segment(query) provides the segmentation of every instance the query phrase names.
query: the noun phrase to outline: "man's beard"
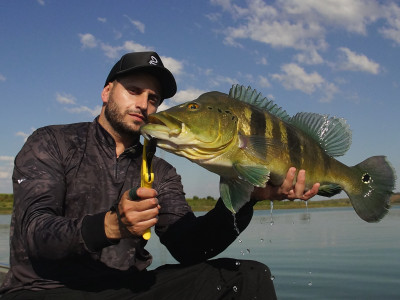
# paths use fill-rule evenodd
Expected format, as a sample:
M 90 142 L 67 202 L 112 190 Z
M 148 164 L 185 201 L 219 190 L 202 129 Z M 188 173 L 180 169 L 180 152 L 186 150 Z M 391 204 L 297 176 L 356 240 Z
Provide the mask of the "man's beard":
M 128 111 L 123 112 L 125 113 L 120 113 L 119 108 L 115 101 L 114 101 L 112 97 L 110 97 L 106 107 L 105 108 L 105 116 L 108 121 L 114 130 L 116 132 L 120 135 L 123 136 L 132 137 L 136 136 L 140 133 L 139 130 L 135 129 L 130 126 L 125 122 L 124 121 L 124 116 L 130 112 Z

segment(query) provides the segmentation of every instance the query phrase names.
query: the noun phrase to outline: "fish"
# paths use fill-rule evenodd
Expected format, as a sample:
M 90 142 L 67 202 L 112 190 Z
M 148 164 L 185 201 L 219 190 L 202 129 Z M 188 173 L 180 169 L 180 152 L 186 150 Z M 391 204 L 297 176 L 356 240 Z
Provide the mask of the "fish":
M 353 166 L 347 166 L 335 158 L 344 155 L 351 145 L 352 133 L 348 124 L 343 118 L 309 112 L 300 112 L 290 117 L 286 111 L 254 89 L 237 84 L 232 86 L 228 94 L 216 91 L 207 92 L 195 99 L 148 116 L 148 123 L 141 127 L 141 133 L 146 139 L 155 138 L 159 148 L 185 158 L 220 176 L 219 190 L 222 201 L 231 212 L 235 213 L 249 201 L 254 187 L 264 187 L 269 183 L 278 187 L 283 183 L 288 169 L 293 166 L 298 170 L 302 169 L 306 170 L 306 190 L 310 189 L 315 182 L 321 183 L 317 195 L 331 197 L 343 191 L 347 194 L 353 207 L 360 218 L 368 222 L 378 222 L 386 215 L 390 207 L 390 198 L 395 187 L 396 176 L 392 166 L 385 156 L 373 156 Z

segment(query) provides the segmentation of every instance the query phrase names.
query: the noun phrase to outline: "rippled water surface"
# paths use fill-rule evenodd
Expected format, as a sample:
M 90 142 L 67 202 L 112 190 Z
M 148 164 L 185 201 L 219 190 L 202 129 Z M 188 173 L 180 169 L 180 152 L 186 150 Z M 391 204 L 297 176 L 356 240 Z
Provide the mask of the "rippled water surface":
M 396 205 L 380 223 L 369 224 L 363 221 L 357 216 L 352 208 L 285 210 L 265 211 L 257 211 L 250 225 L 227 250 L 219 256 L 261 261 L 270 267 L 277 293 L 279 299 L 400 299 L 400 207 Z M 154 256 L 153 268 L 166 263 L 176 263 L 164 247 L 160 245 L 154 233 L 147 248 Z M 8 263 L 8 248 L 9 216 L 0 216 L 0 263 Z

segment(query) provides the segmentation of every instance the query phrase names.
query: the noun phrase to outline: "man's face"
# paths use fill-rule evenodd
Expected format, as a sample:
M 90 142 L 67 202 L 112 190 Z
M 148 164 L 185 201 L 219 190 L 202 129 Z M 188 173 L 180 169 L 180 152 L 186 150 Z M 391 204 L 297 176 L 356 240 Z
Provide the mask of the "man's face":
M 115 132 L 121 135 L 125 135 L 138 134 L 141 126 L 147 122 L 147 116 L 152 113 L 156 112 L 157 108 L 161 101 L 161 89 L 158 80 L 154 77 L 148 74 L 141 73 L 123 77 L 109 84 L 102 92 L 106 91 L 105 98 L 102 94 L 105 105 L 104 110 L 104 116 Z

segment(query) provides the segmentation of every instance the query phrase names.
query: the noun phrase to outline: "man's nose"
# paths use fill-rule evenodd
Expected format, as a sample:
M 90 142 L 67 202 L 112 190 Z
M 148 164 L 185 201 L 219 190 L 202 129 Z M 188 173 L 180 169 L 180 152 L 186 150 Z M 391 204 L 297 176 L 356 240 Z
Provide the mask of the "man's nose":
M 146 110 L 148 106 L 148 95 L 145 93 L 141 93 L 141 94 L 137 96 L 136 106 L 140 108 L 142 110 Z

